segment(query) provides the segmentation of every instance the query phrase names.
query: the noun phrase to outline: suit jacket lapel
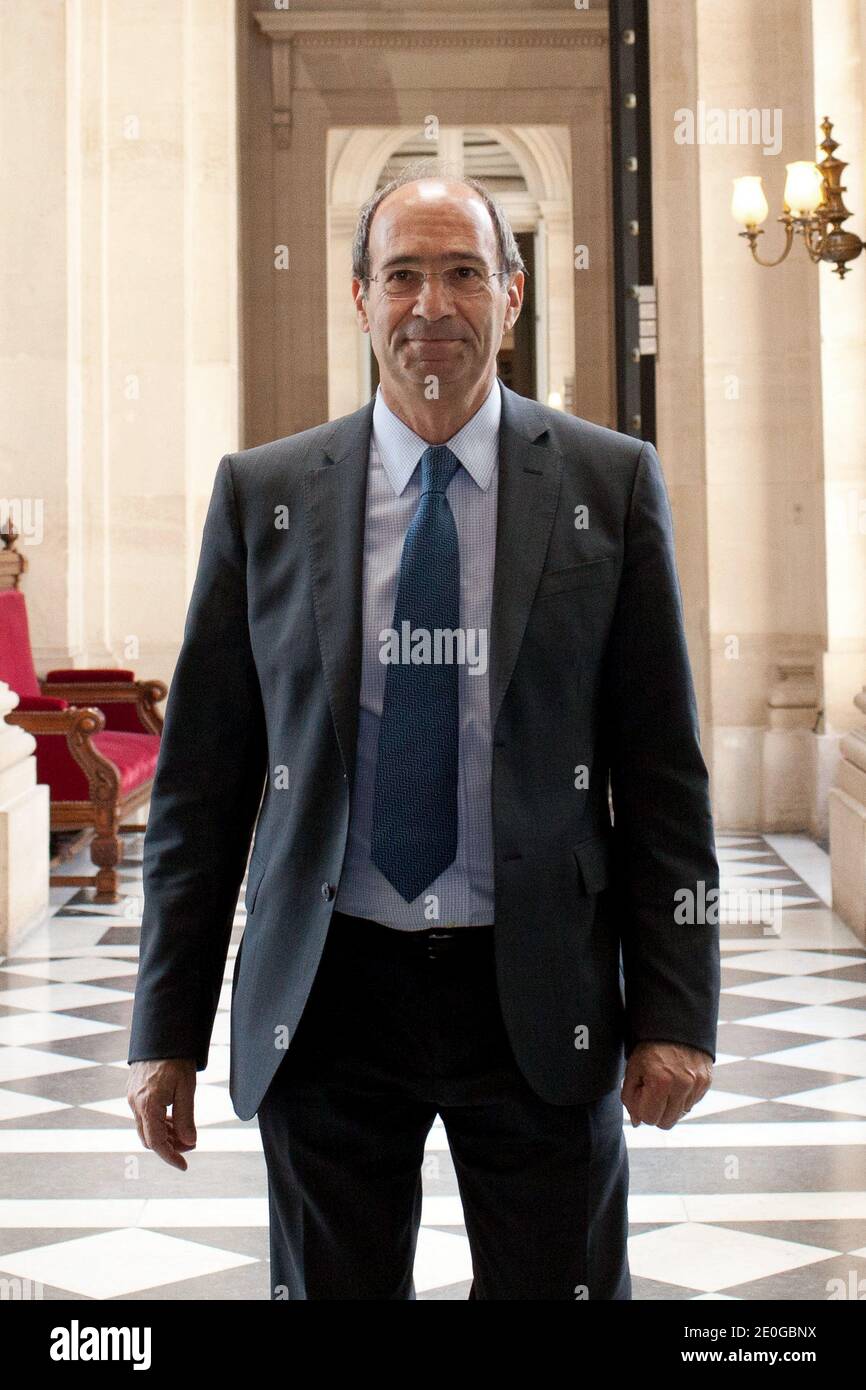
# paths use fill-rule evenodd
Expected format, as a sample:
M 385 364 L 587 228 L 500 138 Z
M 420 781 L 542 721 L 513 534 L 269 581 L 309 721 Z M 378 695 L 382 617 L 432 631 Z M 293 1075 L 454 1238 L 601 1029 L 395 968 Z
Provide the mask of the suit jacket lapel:
M 558 451 L 544 442 L 548 432 L 544 417 L 537 404 L 503 386 L 503 407 L 500 431 L 500 456 L 495 565 L 490 640 L 490 728 L 494 731 L 503 699 L 517 660 L 535 591 L 543 566 L 558 501 L 562 459 Z
M 323 450 L 305 474 L 304 491 L 310 552 L 314 611 L 328 697 L 344 765 L 351 784 L 354 780 L 361 676 L 362 592 L 366 481 L 373 410 L 372 398 L 362 409 L 338 421 Z M 493 730 L 515 665 L 547 549 L 558 500 L 561 470 L 560 453 L 545 443 L 548 428 L 536 404 L 504 387 L 501 419 L 495 565 L 489 654 L 490 726 Z
M 304 476 L 304 487 L 311 566 L 313 604 L 327 692 L 342 758 L 351 786 L 354 782 L 361 675 L 363 555 L 367 472 L 374 397 L 360 410 L 340 420 L 319 459 Z

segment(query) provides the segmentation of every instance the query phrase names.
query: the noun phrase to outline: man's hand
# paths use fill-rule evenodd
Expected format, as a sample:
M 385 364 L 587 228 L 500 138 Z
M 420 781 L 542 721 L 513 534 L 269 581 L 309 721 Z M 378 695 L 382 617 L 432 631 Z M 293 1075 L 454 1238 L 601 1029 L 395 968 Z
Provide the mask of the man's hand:
M 196 1133 L 194 1121 L 194 1094 L 196 1082 L 196 1059 L 160 1059 L 139 1061 L 132 1064 L 127 1093 L 128 1102 L 134 1114 L 139 1137 L 144 1148 L 153 1150 L 167 1163 L 185 1172 L 188 1166 L 181 1153 L 196 1147 Z M 170 1105 L 172 1112 L 169 1118 L 165 1112 Z
M 709 1054 L 699 1049 L 676 1043 L 644 1041 L 637 1044 L 628 1058 L 621 1097 L 635 1128 L 642 1122 L 668 1130 L 702 1098 L 709 1088 L 712 1080 L 713 1063 Z

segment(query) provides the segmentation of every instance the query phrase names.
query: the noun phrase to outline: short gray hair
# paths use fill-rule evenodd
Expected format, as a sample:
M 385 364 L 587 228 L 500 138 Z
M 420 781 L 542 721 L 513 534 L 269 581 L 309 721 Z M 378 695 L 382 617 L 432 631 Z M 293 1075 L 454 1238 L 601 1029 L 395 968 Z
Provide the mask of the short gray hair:
M 360 281 L 365 295 L 370 278 L 369 241 L 371 224 L 376 211 L 384 199 L 398 187 L 427 178 L 437 178 L 459 183 L 474 190 L 485 204 L 494 227 L 499 252 L 500 270 L 511 275 L 525 271 L 525 266 L 512 229 L 502 204 L 479 179 L 448 171 L 452 168 L 446 161 L 433 158 L 423 158 L 412 161 L 367 200 L 359 211 L 352 247 L 352 276 Z

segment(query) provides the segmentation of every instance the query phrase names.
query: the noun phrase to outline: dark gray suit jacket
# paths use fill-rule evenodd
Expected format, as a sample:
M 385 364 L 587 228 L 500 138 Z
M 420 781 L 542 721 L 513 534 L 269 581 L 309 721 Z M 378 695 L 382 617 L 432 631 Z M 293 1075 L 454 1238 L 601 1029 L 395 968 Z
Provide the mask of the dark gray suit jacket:
M 720 969 L 717 920 L 699 909 L 719 888 L 708 786 L 685 636 L 668 497 L 654 446 L 548 408 L 503 388 L 495 576 L 490 641 L 496 971 L 502 1012 L 517 1062 L 534 1091 L 553 1104 L 588 1102 L 619 1083 L 625 1053 L 640 1039 L 669 1040 L 715 1052 Z M 192 1057 L 205 1068 L 237 900 L 255 827 L 245 900 L 247 922 L 235 964 L 232 995 L 230 1092 L 237 1115 L 252 1118 L 296 1029 L 321 958 L 345 850 L 357 734 L 361 645 L 362 555 L 372 399 L 355 414 L 224 458 L 217 469 L 182 646 L 170 691 L 144 849 L 144 909 L 129 1058 Z M 697 920 L 689 924 L 677 910 L 683 889 L 697 898 Z

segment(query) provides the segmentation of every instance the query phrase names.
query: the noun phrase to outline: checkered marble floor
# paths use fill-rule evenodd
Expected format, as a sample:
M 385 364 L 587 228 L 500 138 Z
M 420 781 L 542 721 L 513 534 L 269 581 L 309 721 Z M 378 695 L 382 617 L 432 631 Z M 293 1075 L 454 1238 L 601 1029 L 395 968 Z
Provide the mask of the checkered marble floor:
M 722 881 L 723 993 L 714 1086 L 706 1098 L 670 1132 L 625 1124 L 631 1170 L 630 1260 L 635 1300 L 823 1300 L 866 1284 L 866 1047 L 866 949 L 829 910 L 829 861 L 821 849 L 804 837 L 742 835 L 718 836 Z M 123 902 L 105 908 L 93 905 L 88 891 L 53 889 L 50 913 L 0 968 L 0 1280 L 17 1279 L 46 1299 L 267 1299 L 268 1291 L 266 1172 L 256 1123 L 235 1117 L 227 1091 L 230 979 L 245 916 L 238 906 L 208 1069 L 197 1076 L 198 1146 L 184 1175 L 140 1148 L 125 1097 L 127 1037 L 135 979 L 142 894 L 140 864 L 143 836 L 132 836 L 122 868 Z M 415 1274 L 418 1299 L 463 1300 L 468 1292 L 472 1269 L 455 1175 L 441 1123 L 429 1134 L 424 1169 L 424 1200 Z

